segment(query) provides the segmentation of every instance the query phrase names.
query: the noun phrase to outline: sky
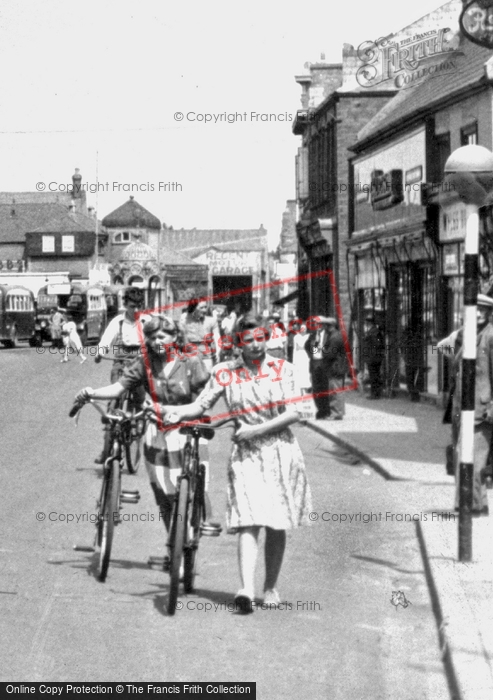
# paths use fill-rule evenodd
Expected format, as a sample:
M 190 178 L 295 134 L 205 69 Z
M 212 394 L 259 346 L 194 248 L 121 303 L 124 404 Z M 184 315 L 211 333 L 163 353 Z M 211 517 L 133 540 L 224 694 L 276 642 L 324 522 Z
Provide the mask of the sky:
M 342 62 L 342 43 L 358 44 L 395 32 L 441 5 L 422 0 L 405 3 L 386 0 L 371 3 L 355 0 L 351 3 L 311 0 L 298 3 L 243 2 L 216 0 L 171 3 L 163 0 L 87 0 L 79 4 L 56 0 L 2 0 L 0 10 L 0 191 L 65 191 L 77 166 L 86 188 L 100 191 L 88 194 L 88 205 L 95 206 L 101 219 L 132 196 L 168 226 L 178 228 L 257 228 L 262 224 L 268 231 L 270 248 L 277 246 L 286 200 L 295 198 L 294 157 L 302 139 L 292 133 L 292 120 L 300 105 L 301 88 L 294 79 L 307 61 L 316 62 L 324 52 L 326 62 Z M 228 121 L 218 115 L 242 115 L 242 120 Z M 251 115 L 278 114 L 275 122 Z

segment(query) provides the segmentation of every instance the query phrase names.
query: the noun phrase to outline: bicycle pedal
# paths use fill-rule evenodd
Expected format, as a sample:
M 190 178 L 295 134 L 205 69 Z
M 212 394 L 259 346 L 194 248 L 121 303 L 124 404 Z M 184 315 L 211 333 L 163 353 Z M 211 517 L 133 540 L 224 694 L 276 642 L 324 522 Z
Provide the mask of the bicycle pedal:
M 201 535 L 205 536 L 216 537 L 220 535 L 222 531 L 222 526 L 217 525 L 206 524 L 208 525 L 200 525 L 200 531 Z
M 122 494 L 120 498 L 121 503 L 132 504 L 138 504 L 140 500 L 140 496 L 134 496 Z
M 141 498 L 140 497 L 140 494 L 138 490 L 121 489 L 123 490 L 121 490 L 122 495 Z
M 89 552 L 94 552 L 95 550 L 95 548 L 91 546 L 77 545 L 73 545 L 73 549 L 76 551 Z

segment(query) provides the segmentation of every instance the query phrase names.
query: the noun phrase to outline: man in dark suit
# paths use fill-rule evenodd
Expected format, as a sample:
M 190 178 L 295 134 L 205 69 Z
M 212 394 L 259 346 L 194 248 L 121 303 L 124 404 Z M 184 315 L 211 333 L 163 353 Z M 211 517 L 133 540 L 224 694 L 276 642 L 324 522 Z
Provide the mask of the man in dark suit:
M 348 368 L 345 348 L 341 333 L 337 329 L 337 322 L 335 318 L 319 316 L 320 328 L 311 333 L 305 346 L 310 358 L 310 371 L 312 379 L 312 388 L 315 395 L 320 392 L 332 392 L 321 396 L 315 396 L 315 402 L 317 409 L 316 419 L 342 420 L 345 411 L 344 406 L 343 393 L 344 381 Z
M 474 445 L 473 505 L 472 509 L 473 515 L 489 515 L 488 502 L 485 482 L 488 457 L 493 434 L 493 325 L 491 325 L 491 317 L 493 310 L 493 299 L 483 294 L 478 294 L 477 307 L 477 346 L 475 392 Z M 455 389 L 453 399 L 453 420 L 458 426 L 460 422 L 462 381 L 461 377 L 462 351 L 462 346 L 454 358 L 455 382 Z M 456 506 L 458 506 L 458 477 L 456 473 Z M 456 455 L 456 465 L 460 463 L 460 454 Z M 459 445 L 455 445 L 458 452 Z

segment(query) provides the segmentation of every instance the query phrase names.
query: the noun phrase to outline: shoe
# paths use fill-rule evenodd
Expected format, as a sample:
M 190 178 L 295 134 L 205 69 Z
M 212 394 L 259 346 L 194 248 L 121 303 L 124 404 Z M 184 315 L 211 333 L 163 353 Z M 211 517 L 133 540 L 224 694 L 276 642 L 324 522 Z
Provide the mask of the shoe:
M 315 416 L 316 421 L 317 420 L 320 420 L 328 418 L 328 414 L 324 414 L 324 413 L 317 412 Z
M 105 460 L 105 456 L 102 452 L 99 456 L 94 459 L 94 463 L 99 465 L 104 464 Z
M 341 416 L 328 416 L 327 419 L 328 420 L 332 421 L 337 420 L 341 420 L 344 418 Z
M 68 358 L 62 358 L 64 359 L 60 360 L 61 363 L 68 362 Z
M 254 612 L 253 603 L 253 599 L 247 594 L 242 591 L 239 591 L 234 600 L 236 609 L 239 614 L 249 614 Z
M 86 357 L 82 357 L 81 362 L 80 360 L 80 364 L 83 364 L 87 359 Z
M 484 506 L 481 510 L 472 510 L 471 513 L 472 517 L 490 516 L 489 515 L 489 508 L 488 506 Z
M 272 589 L 264 591 L 264 596 L 263 605 L 267 606 L 271 609 L 279 608 L 281 604 L 281 600 L 279 595 L 276 589 Z

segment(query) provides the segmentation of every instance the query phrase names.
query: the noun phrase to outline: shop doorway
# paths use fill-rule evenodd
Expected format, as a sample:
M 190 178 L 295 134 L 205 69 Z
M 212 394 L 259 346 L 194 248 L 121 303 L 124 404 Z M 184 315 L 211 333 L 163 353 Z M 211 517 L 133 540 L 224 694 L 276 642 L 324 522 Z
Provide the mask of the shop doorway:
M 437 283 L 434 265 L 426 261 L 418 261 L 389 266 L 389 285 L 387 327 L 388 340 L 387 377 L 389 390 L 406 389 L 412 398 L 418 399 L 421 392 L 438 393 L 437 370 L 437 356 L 432 351 L 437 339 Z
M 241 314 L 248 312 L 252 307 L 252 275 L 245 275 L 243 276 L 212 276 L 212 283 L 213 287 L 212 289 L 213 295 L 218 294 L 226 294 L 222 298 L 215 300 L 215 304 L 222 304 L 234 308 L 237 303 L 240 308 L 239 310 Z M 241 293 L 228 295 L 227 293 L 235 292 L 241 289 Z

